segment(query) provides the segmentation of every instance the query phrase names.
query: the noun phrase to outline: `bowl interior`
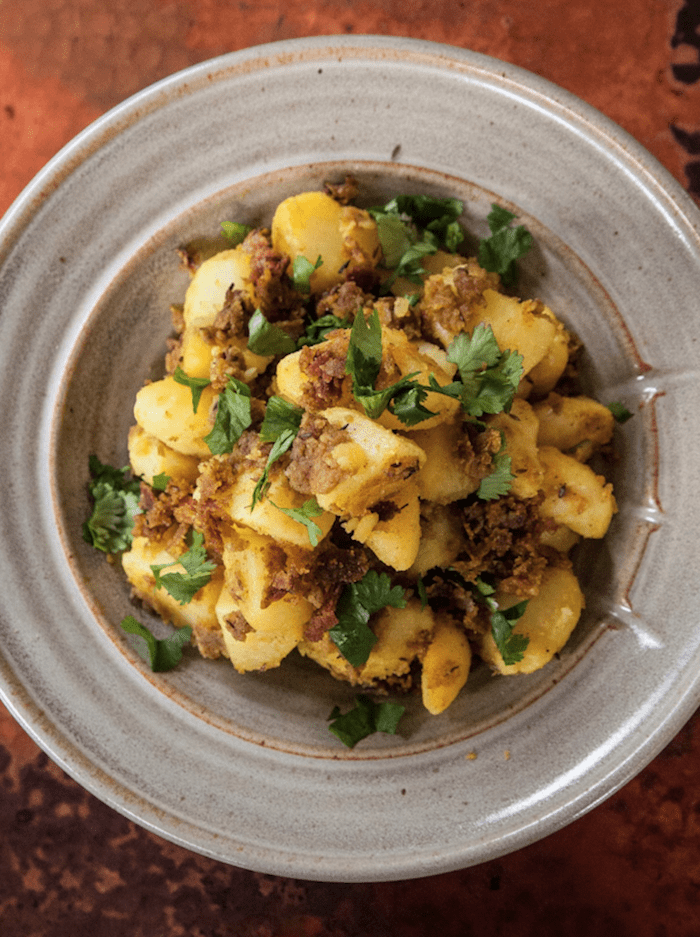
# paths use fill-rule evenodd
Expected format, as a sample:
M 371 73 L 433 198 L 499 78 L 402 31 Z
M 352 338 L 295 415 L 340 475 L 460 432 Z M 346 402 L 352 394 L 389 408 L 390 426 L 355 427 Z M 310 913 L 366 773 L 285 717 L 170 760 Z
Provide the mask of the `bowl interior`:
M 463 221 L 474 246 L 488 231 L 486 216 L 498 196 L 463 179 L 393 163 L 346 161 L 299 166 L 251 179 L 217 193 L 181 215 L 132 253 L 86 317 L 65 370 L 54 416 L 51 455 L 52 498 L 63 546 L 76 582 L 93 613 L 96 624 L 155 688 L 215 729 L 273 749 L 335 759 L 358 757 L 358 751 L 346 751 L 326 732 L 326 718 L 335 704 L 348 705 L 356 692 L 293 653 L 279 669 L 262 674 L 237 675 L 227 661 L 207 661 L 190 651 L 177 669 L 165 675 L 152 674 L 134 652 L 118 625 L 125 615 L 134 613 L 128 586 L 117 564 L 112 565 L 82 540 L 82 525 L 88 513 L 88 457 L 94 452 L 104 463 L 127 465 L 126 438 L 133 421 L 133 400 L 144 379 L 160 376 L 166 341 L 171 332 L 169 304 L 181 302 L 189 279 L 176 250 L 199 237 L 217 236 L 223 219 L 268 226 L 275 206 L 288 195 L 341 179 L 350 171 L 360 180 L 360 205 L 377 204 L 400 192 L 459 197 L 464 203 Z M 407 713 L 398 736 L 377 735 L 362 744 L 361 758 L 379 758 L 419 752 L 475 736 L 521 711 L 569 675 L 601 634 L 619 623 L 653 523 L 642 516 L 658 468 L 649 423 L 643 412 L 615 437 L 618 460 L 603 467 L 614 486 L 620 509 L 604 542 L 587 542 L 577 549 L 576 568 L 588 600 L 585 614 L 564 651 L 543 670 L 528 676 L 494 679 L 482 664 L 473 671 L 459 699 L 440 718 L 427 715 L 415 694 L 406 697 Z M 619 311 L 585 264 L 548 229 L 513 205 L 508 205 L 534 235 L 534 247 L 521 264 L 519 295 L 541 299 L 584 341 L 583 388 L 605 404 L 618 399 L 636 413 L 641 403 L 635 384 L 644 367 Z M 136 614 L 158 635 L 170 630 L 141 608 Z

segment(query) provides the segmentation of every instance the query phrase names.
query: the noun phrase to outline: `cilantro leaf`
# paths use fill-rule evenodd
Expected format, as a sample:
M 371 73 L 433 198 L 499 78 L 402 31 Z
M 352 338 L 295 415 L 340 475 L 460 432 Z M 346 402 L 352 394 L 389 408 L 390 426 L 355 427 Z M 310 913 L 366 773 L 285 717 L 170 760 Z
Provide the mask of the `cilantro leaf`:
M 277 461 L 292 445 L 297 434 L 297 429 L 285 429 L 278 435 L 269 453 L 267 461 L 262 474 L 255 486 L 252 497 L 251 510 L 265 497 L 270 486 L 269 477 L 269 470 L 273 463 Z
M 612 414 L 617 423 L 623 424 L 628 420 L 632 418 L 633 414 L 620 402 L 613 402 L 608 404 L 608 408 Z
M 139 511 L 140 484 L 138 480 L 128 477 L 129 468 L 117 469 L 102 463 L 94 454 L 89 457 L 89 467 L 91 478 L 89 491 L 94 501 L 92 513 L 83 526 L 83 536 L 87 543 L 106 553 L 118 553 L 131 547 L 134 520 Z
M 297 406 L 275 395 L 270 397 L 267 403 L 264 417 L 260 432 L 261 439 L 265 442 L 274 441 L 286 430 L 298 431 L 304 412 L 303 408 Z
M 247 347 L 254 353 L 262 356 L 279 355 L 286 355 L 296 350 L 296 342 L 290 335 L 278 326 L 268 321 L 259 308 L 251 317 L 248 324 L 249 336 Z
M 399 722 L 405 711 L 405 707 L 399 704 L 387 701 L 377 703 L 365 694 L 357 694 L 355 701 L 355 707 L 342 715 L 338 706 L 335 707 L 329 717 L 330 722 L 329 729 L 343 744 L 350 748 L 354 747 L 359 741 L 377 732 L 384 732 L 390 734 L 396 734 Z
M 251 226 L 235 222 L 225 221 L 221 223 L 221 230 L 234 247 L 242 242 L 249 233 L 253 230 Z
M 481 240 L 478 251 L 478 262 L 486 271 L 500 273 L 503 286 L 513 287 L 517 278 L 516 261 L 528 252 L 532 244 L 532 234 L 522 225 L 511 228 L 510 224 L 516 217 L 513 213 L 493 203 L 487 219 L 491 233 L 489 237 Z
M 424 610 L 428 604 L 428 597 L 427 592 L 423 578 L 419 576 L 416 583 L 416 592 L 420 600 L 421 604 L 421 610 Z
M 405 590 L 399 586 L 392 587 L 390 577 L 385 573 L 378 574 L 375 570 L 369 570 L 359 582 L 346 585 L 342 592 L 336 608 L 338 622 L 329 632 L 331 638 L 340 652 L 352 666 L 360 666 L 366 662 L 377 639 L 368 624 L 371 615 L 389 605 L 400 609 L 406 606 Z
M 134 646 L 140 656 L 150 663 L 153 672 L 164 672 L 173 669 L 181 660 L 183 647 L 190 642 L 192 631 L 191 626 L 185 626 L 177 629 L 168 637 L 164 639 L 157 639 L 149 629 L 132 616 L 126 616 L 121 623 L 121 628 L 126 632 L 143 640 Z
M 457 365 L 462 385 L 461 391 L 455 383 L 442 388 L 442 392 L 460 396 L 463 408 L 469 415 L 478 417 L 486 413 L 509 412 L 522 375 L 522 356 L 516 352 L 507 351 L 501 352 L 490 325 L 480 323 L 473 331 L 471 338 L 465 333 L 458 334 L 449 345 L 447 351 L 448 360 Z M 441 389 L 430 384 L 436 390 Z
M 379 373 L 382 361 L 382 334 L 378 313 L 376 308 L 366 320 L 362 310 L 358 311 L 353 322 L 345 367 L 345 372 L 351 376 L 354 383 L 361 387 L 374 388 L 374 384 Z
M 477 497 L 482 500 L 494 500 L 506 494 L 510 491 L 512 483 L 514 477 L 511 472 L 512 464 L 511 458 L 507 453 L 505 442 L 503 439 L 500 451 L 493 458 L 493 469 L 491 474 L 481 480 L 477 493 Z
M 322 515 L 324 512 L 314 496 L 303 503 L 300 508 L 284 508 L 270 501 L 273 506 L 294 520 L 306 526 L 310 543 L 313 548 L 317 547 L 323 534 L 322 529 L 314 522 L 313 518 Z
M 155 577 L 156 588 L 163 588 L 182 605 L 186 604 L 191 601 L 199 590 L 208 584 L 212 574 L 216 569 L 216 564 L 206 559 L 206 550 L 203 544 L 203 535 L 195 530 L 192 537 L 192 544 L 188 550 L 172 563 L 154 565 L 150 567 Z M 170 568 L 178 564 L 182 565 L 186 573 L 176 572 L 161 574 L 163 569 Z
M 297 347 L 299 348 L 305 345 L 313 345 L 318 344 L 325 340 L 328 334 L 337 329 L 343 329 L 350 328 L 352 323 L 349 316 L 342 319 L 334 315 L 329 313 L 307 324 L 304 335 L 297 342 Z
M 170 480 L 172 477 L 164 473 L 160 473 L 152 477 L 153 478 L 151 487 L 155 490 L 160 491 L 165 491 Z
M 314 265 L 305 257 L 300 255 L 294 258 L 292 269 L 292 279 L 295 287 L 300 293 L 309 294 L 311 289 L 310 282 L 311 275 L 323 264 L 322 256 L 318 256 Z
M 176 382 L 191 389 L 193 412 L 197 413 L 198 407 L 203 389 L 210 385 L 211 381 L 206 378 L 189 377 L 179 365 L 178 365 L 173 373 L 173 377 Z
M 530 639 L 527 636 L 513 633 L 513 629 L 524 613 L 528 604 L 526 600 L 502 611 L 493 609 L 491 616 L 491 633 L 506 666 L 514 664 L 522 660 Z
M 235 378 L 231 377 L 227 385 L 219 396 L 216 417 L 214 426 L 210 433 L 204 437 L 204 441 L 213 454 L 219 454 L 230 453 L 241 435 L 252 424 L 251 407 L 251 392 L 249 386 Z

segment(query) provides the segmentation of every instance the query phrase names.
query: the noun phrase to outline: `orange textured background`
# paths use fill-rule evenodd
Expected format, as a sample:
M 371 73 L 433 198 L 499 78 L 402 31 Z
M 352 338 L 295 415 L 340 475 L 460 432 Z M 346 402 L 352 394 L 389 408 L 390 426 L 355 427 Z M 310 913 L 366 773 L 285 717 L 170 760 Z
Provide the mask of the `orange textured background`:
M 700 937 L 700 722 L 697 715 L 640 775 L 605 803 L 560 832 L 509 856 L 469 869 L 414 882 L 354 886 L 301 882 L 234 869 L 160 840 L 103 805 L 62 774 L 0 706 L 0 934 L 4 937 L 349 937 L 608 937 Z M 696 197 L 700 200 L 700 2 L 696 0 L 538 0 L 315 0 L 278 2 L 237 0 L 0 0 L 0 214 L 59 148 L 105 110 L 159 78 L 206 58 L 255 44 L 313 34 L 373 33 L 431 39 L 476 50 L 530 69 L 585 99 L 628 130 Z

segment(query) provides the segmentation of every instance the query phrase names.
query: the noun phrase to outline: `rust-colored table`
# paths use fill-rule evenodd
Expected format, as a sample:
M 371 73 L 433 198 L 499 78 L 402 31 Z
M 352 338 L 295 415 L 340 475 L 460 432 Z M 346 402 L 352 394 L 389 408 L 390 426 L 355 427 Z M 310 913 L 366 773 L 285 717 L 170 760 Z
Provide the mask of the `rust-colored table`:
M 524 935 L 580 937 L 698 937 L 700 933 L 700 722 L 697 715 L 636 779 L 598 808 L 565 829 L 521 851 L 474 868 L 413 882 L 355 885 L 305 883 L 243 871 L 198 856 L 147 833 L 96 800 L 61 773 L 0 706 L 0 934 L 4 937 L 413 937 L 520 937 Z M 0 212 L 4 211 L 26 183 L 63 144 L 104 111 L 151 82 L 185 66 L 241 47 L 298 36 L 346 32 L 402 35 L 452 43 L 516 63 L 562 85 L 614 119 L 649 149 L 694 196 L 700 200 L 700 0 L 358 0 L 0 0 Z

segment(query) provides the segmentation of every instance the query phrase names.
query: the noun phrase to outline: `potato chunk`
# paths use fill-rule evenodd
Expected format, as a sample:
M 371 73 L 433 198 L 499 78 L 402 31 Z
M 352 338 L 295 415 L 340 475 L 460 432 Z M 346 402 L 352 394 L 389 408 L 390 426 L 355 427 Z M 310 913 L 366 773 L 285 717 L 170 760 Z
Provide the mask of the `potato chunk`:
M 146 433 L 157 438 L 172 449 L 185 455 L 207 458 L 212 455 L 203 438 L 213 429 L 209 414 L 216 395 L 211 387 L 204 387 L 196 414 L 193 410 L 191 389 L 169 376 L 144 386 L 137 392 L 134 413 L 136 421 Z
M 524 400 L 515 398 L 509 414 L 503 412 L 485 419 L 489 426 L 503 432 L 508 454 L 511 458 L 511 472 L 513 476 L 511 491 L 515 496 L 522 498 L 535 497 L 541 488 L 544 472 L 539 459 L 537 443 L 539 422 L 533 408 Z
M 208 328 L 212 326 L 218 312 L 223 308 L 227 291 L 231 288 L 245 290 L 252 295 L 249 284 L 250 270 L 250 255 L 239 246 L 238 247 L 220 252 L 202 263 L 195 273 L 186 292 L 183 315 L 186 327 L 193 328 Z
M 317 294 L 329 289 L 344 279 L 343 271 L 348 267 L 375 266 L 380 251 L 376 224 L 367 212 L 349 206 L 345 207 L 323 192 L 311 191 L 289 197 L 277 206 L 272 223 L 272 243 L 275 250 L 288 255 L 293 260 L 301 256 L 314 265 L 320 256 L 322 263 L 310 276 L 311 293 Z
M 436 628 L 422 662 L 421 688 L 423 705 L 433 716 L 442 713 L 454 700 L 467 681 L 472 657 L 470 645 L 463 630 L 456 627 L 447 616 L 442 616 L 438 621 Z
M 542 487 L 546 497 L 540 507 L 541 515 L 567 527 L 586 538 L 603 538 L 617 508 L 611 485 L 588 466 L 550 446 L 540 446 L 539 455 L 545 473 Z
M 166 475 L 172 478 L 194 482 L 198 475 L 199 458 L 185 455 L 169 447 L 155 437 L 148 434 L 139 425 L 133 425 L 129 431 L 128 440 L 129 461 L 133 474 L 142 478 L 151 486 L 155 475 Z
M 358 521 L 354 518 L 344 524 L 345 529 L 352 533 L 353 538 L 369 547 L 380 561 L 396 570 L 401 571 L 408 569 L 414 562 L 418 553 L 421 539 L 420 506 L 416 485 L 409 482 L 399 496 L 395 496 L 396 514 L 382 521 L 376 513 L 368 514 Z
M 514 628 L 514 633 L 528 636 L 529 641 L 522 660 L 506 666 L 490 632 L 483 637 L 481 647 L 481 657 L 501 674 L 530 673 L 544 666 L 563 648 L 577 623 L 585 603 L 577 578 L 569 568 L 550 568 L 545 571 L 538 594 L 528 602 L 525 612 Z M 502 610 L 517 603 L 521 599 L 497 593 L 494 597 Z
M 303 627 L 297 623 L 291 624 L 282 632 L 245 630 L 245 622 L 237 604 L 225 587 L 216 606 L 216 611 L 225 647 L 225 651 L 236 671 L 240 673 L 263 671 L 278 667 L 282 661 L 297 645 L 303 634 Z
M 594 452 L 611 440 L 615 422 L 611 411 L 605 406 L 587 396 L 566 397 L 551 392 L 546 399 L 535 404 L 534 410 L 539 420 L 538 444 L 548 446 L 553 446 L 571 455 L 579 461 L 587 461 Z
M 418 477 L 419 495 L 425 500 L 442 504 L 446 504 L 465 498 L 478 489 L 482 475 L 476 470 L 475 465 L 462 457 L 459 448 L 459 441 L 463 432 L 461 421 L 445 422 L 427 430 L 419 429 L 411 433 L 411 438 L 425 453 L 426 459 Z

